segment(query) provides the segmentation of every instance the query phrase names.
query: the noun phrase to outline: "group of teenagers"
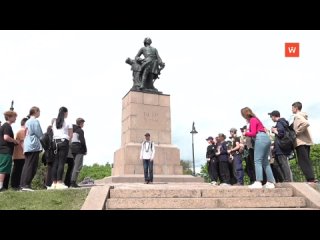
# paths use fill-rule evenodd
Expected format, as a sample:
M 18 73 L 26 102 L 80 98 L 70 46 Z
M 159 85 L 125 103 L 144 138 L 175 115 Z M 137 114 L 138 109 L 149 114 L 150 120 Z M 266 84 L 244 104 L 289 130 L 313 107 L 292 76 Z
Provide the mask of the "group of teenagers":
M 29 191 L 33 191 L 31 184 L 38 168 L 40 153 L 43 152 L 41 161 L 47 166 L 45 180 L 45 184 L 48 190 L 57 189 L 65 189 L 69 187 L 78 187 L 77 182 L 78 177 L 83 165 L 83 158 L 87 153 L 87 149 L 83 128 L 85 120 L 82 118 L 76 118 L 76 124 L 71 123 L 67 120 L 68 114 L 68 110 L 65 106 L 60 108 L 57 118 L 52 119 L 51 125 L 48 126 L 46 134 L 43 132 L 38 119 L 40 115 L 40 109 L 35 106 L 29 110 L 29 115 L 21 120 L 21 129 L 14 135 L 11 125 L 15 123 L 17 118 L 17 113 L 12 110 L 4 112 L 5 123 L 1 125 L 0 130 L 0 192 L 8 189 L 9 181 L 11 182 L 11 186 L 14 190 Z M 69 174 L 64 177 L 64 169 L 65 163 L 72 167 L 68 170 Z
M 289 163 L 289 159 L 294 153 L 297 158 L 298 163 L 308 183 L 313 183 L 318 181 L 315 176 L 310 156 L 310 148 L 313 144 L 309 128 L 308 115 L 302 111 L 302 102 L 296 102 L 292 104 L 293 119 L 289 122 L 280 116 L 280 112 L 275 110 L 268 114 L 275 124 L 269 132 L 263 124 L 250 108 L 246 107 L 240 110 L 242 117 L 247 121 L 247 125 L 240 129 L 243 136 L 237 136 L 237 128 L 230 128 L 230 140 L 226 142 L 226 136 L 221 133 L 215 138 L 210 136 L 205 140 L 209 143 L 206 153 L 208 172 L 212 185 L 219 185 L 223 186 L 236 185 L 244 185 L 244 171 L 242 163 L 244 159 L 246 163 L 246 172 L 250 179 L 250 183 L 249 188 L 275 188 L 275 182 L 292 182 L 293 178 Z M 283 139 L 288 137 L 287 132 L 291 128 L 295 135 L 291 145 L 288 141 L 284 146 Z

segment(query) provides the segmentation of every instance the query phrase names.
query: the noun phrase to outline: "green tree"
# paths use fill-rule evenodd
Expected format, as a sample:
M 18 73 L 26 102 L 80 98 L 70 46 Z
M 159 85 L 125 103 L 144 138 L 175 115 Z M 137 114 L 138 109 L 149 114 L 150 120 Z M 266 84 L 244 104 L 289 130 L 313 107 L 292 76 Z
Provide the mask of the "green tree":
M 37 171 L 34 178 L 33 179 L 32 184 L 32 188 L 36 190 L 43 189 L 45 189 L 45 179 L 47 168 L 42 162 L 42 156 L 44 153 L 45 152 L 41 152 L 39 155 L 39 159 Z
M 315 145 L 311 146 L 310 155 L 316 179 L 319 179 L 320 177 L 320 144 L 313 144 Z M 297 182 L 301 182 L 306 181 L 306 180 L 299 166 L 296 158 L 291 160 L 290 161 L 290 167 L 292 171 L 293 176 L 293 180 Z
M 185 160 L 180 160 L 180 164 L 183 168 L 183 174 L 186 175 L 192 175 L 191 165 L 191 161 Z
M 201 165 L 200 175 L 203 179 L 204 177 L 205 182 L 210 182 L 210 180 L 208 172 L 208 164 L 207 162 L 203 165 Z
M 105 177 L 111 176 L 111 168 L 112 170 L 111 164 L 108 163 L 104 165 L 94 164 L 91 166 L 83 166 L 83 167 L 79 175 L 78 181 L 82 181 L 85 177 L 89 177 L 95 180 L 102 179 Z

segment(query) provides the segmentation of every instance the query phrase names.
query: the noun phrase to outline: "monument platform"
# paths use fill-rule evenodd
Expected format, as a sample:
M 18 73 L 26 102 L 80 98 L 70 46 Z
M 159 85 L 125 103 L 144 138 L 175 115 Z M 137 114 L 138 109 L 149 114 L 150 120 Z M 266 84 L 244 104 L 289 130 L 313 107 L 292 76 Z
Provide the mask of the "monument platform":
M 122 98 L 122 121 L 121 146 L 114 154 L 114 162 L 112 172 L 112 176 L 115 177 L 139 174 L 143 174 L 143 162 L 139 159 L 140 155 L 141 145 L 145 138 L 144 136 L 146 132 L 149 132 L 151 136 L 151 140 L 155 145 L 155 154 L 153 170 L 155 175 L 182 175 L 182 167 L 180 164 L 180 151 L 171 141 L 171 123 L 170 100 L 170 95 L 158 93 L 151 93 L 131 90 Z M 131 180 L 136 179 L 140 179 L 140 177 L 135 178 L 130 178 Z
M 203 183 L 204 179 L 200 177 L 196 177 L 189 175 L 154 175 L 154 181 L 153 185 L 171 183 Z M 129 175 L 115 176 L 107 177 L 101 180 L 99 180 L 99 184 L 116 183 L 143 183 L 144 181 L 144 175 L 142 174 L 127 174 Z

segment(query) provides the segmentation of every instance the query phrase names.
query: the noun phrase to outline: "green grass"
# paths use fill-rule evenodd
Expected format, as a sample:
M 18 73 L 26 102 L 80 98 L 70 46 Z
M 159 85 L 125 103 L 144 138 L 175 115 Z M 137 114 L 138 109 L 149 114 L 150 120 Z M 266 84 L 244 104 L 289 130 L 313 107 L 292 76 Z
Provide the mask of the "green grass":
M 28 192 L 6 191 L 0 193 L 0 210 L 80 210 L 90 190 L 90 188 L 86 188 L 82 189 L 77 189 L 55 190 L 50 191 L 46 190 L 40 190 L 32 192 Z

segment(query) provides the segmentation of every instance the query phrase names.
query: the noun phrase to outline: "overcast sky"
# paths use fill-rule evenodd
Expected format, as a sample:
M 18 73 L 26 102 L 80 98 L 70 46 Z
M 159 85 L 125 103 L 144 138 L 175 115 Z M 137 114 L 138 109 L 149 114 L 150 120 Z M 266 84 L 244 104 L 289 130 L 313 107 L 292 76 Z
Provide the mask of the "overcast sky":
M 31 106 L 38 106 L 41 110 L 40 122 L 44 133 L 53 117 L 57 117 L 58 110 L 62 105 L 69 109 L 69 118 L 73 123 L 77 117 L 82 117 L 86 120 L 84 130 L 89 152 L 84 161 L 85 165 L 112 163 L 114 151 L 121 147 L 121 118 L 122 98 L 132 86 L 132 72 L 124 60 L 128 57 L 133 58 L 142 46 L 145 37 L 150 37 L 166 65 L 155 85 L 162 92 L 171 96 L 172 141 L 181 150 L 181 159 L 192 160 L 191 139 L 190 133 L 193 120 L 198 133 L 195 137 L 195 155 L 197 169 L 205 162 L 206 136 L 215 136 L 221 132 L 228 135 L 231 127 L 241 128 L 246 122 L 240 115 L 240 109 L 249 106 L 269 129 L 273 124 L 267 113 L 278 109 L 282 116 L 288 118 L 291 114 L 291 104 L 296 101 L 303 102 L 303 110 L 309 114 L 312 134 L 315 142 L 320 143 L 320 107 L 319 88 L 315 87 L 320 78 L 319 58 L 320 31 L 315 31 L 0 31 L 0 79 L 1 83 L 0 104 L 0 113 L 10 108 L 11 99 L 15 102 L 14 107 L 18 114 L 17 122 L 12 126 L 15 133 L 20 127 L 20 120 L 27 115 Z M 284 42 L 300 42 L 300 58 L 284 58 Z M 0 121 L 5 122 L 1 113 Z

